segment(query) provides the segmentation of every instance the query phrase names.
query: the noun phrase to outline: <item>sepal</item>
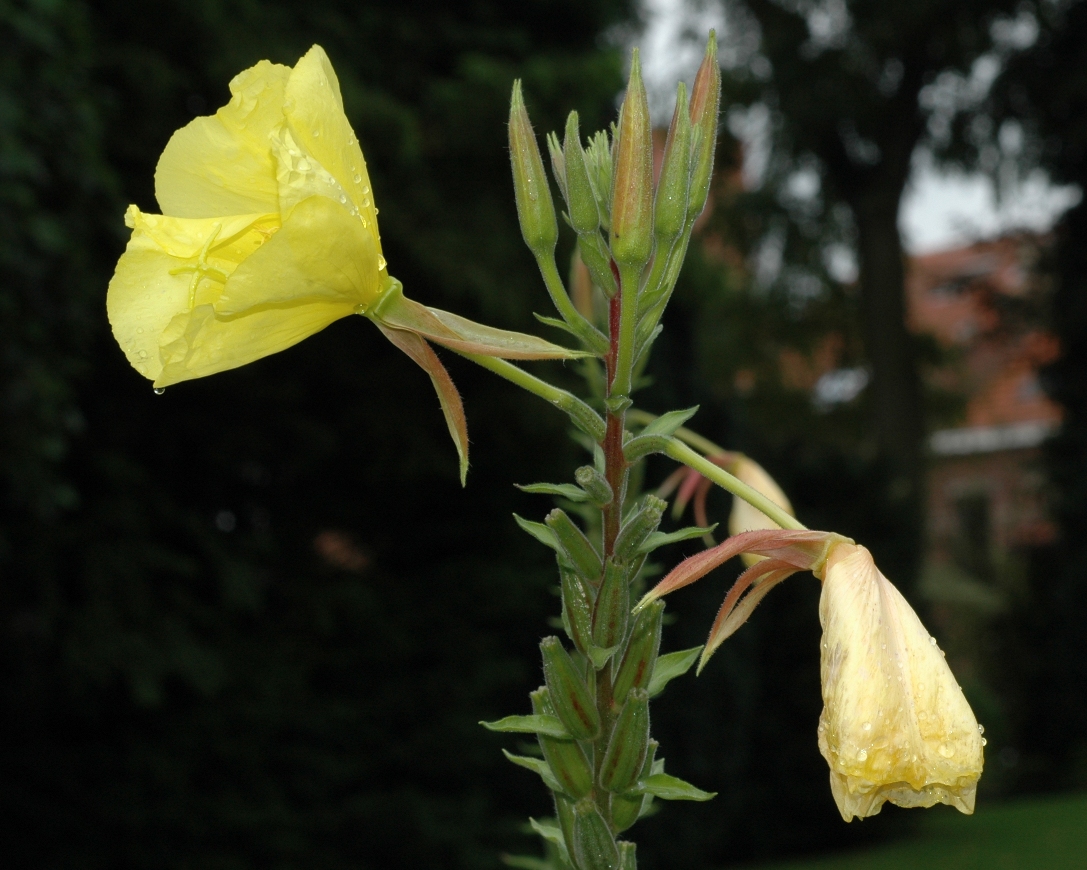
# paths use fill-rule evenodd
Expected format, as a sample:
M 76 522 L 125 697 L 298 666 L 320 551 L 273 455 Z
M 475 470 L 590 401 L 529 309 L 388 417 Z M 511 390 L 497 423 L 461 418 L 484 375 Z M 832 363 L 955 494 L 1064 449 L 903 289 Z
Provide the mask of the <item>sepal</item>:
M 543 759 L 516 755 L 504 749 L 503 754 L 508 760 L 516 765 L 537 773 L 541 778 L 548 789 L 554 792 L 562 792 L 563 789 L 547 762 Z
M 603 566 L 600 558 L 590 541 L 563 510 L 556 508 L 547 515 L 544 522 L 552 532 L 559 547 L 574 568 L 583 579 L 595 585 L 599 583 Z
M 578 468 L 575 472 L 575 479 L 590 501 L 599 509 L 611 504 L 614 498 L 614 494 L 612 488 L 602 473 L 593 466 L 586 465 Z
M 619 564 L 609 559 L 605 565 L 603 579 L 597 593 L 592 622 L 592 636 L 594 645 L 600 648 L 614 650 L 621 642 L 625 634 L 631 606 L 627 570 L 625 565 Z
M 612 822 L 617 833 L 621 833 L 629 828 L 640 818 L 648 813 L 652 804 L 653 796 L 648 794 L 638 794 L 629 792 L 622 795 L 614 795 L 612 799 Z M 653 773 L 655 768 L 664 766 L 658 765 L 655 759 L 656 752 L 659 744 L 656 740 L 650 739 L 648 743 L 646 755 L 640 775 L 639 780 L 647 778 Z
M 580 745 L 568 737 L 564 739 L 557 739 L 543 733 L 538 733 L 537 738 L 542 753 L 553 775 L 561 786 L 564 793 L 575 799 L 581 798 L 590 792 L 593 786 L 593 773 L 588 759 Z M 547 688 L 541 688 L 530 694 L 534 713 L 553 719 L 554 707 L 551 701 L 551 694 Z
M 542 256 L 554 251 L 558 236 L 557 218 L 538 145 L 523 100 L 521 83 L 518 79 L 513 85 L 509 122 L 509 139 L 516 203 L 522 233 L 526 244 L 536 256 Z
M 590 495 L 583 489 L 572 484 L 561 484 L 539 483 L 526 485 L 513 484 L 521 491 L 532 494 L 543 494 L 563 497 L 575 502 L 583 502 L 589 499 Z
M 650 722 L 648 704 L 648 693 L 643 689 L 631 689 L 616 721 L 600 768 L 599 777 L 600 785 L 608 791 L 622 793 L 634 786 L 642 769 L 646 756 L 649 739 Z
M 619 870 L 620 856 L 618 846 L 608 824 L 593 801 L 585 797 L 574 805 L 574 821 L 573 856 L 579 870 Z
M 614 546 L 615 557 L 617 561 L 628 562 L 640 553 L 641 546 L 658 527 L 662 519 L 664 510 L 668 506 L 665 501 L 652 495 L 647 495 L 641 507 L 625 522 L 620 530 Z
M 571 736 L 556 716 L 541 714 L 509 716 L 499 720 L 489 722 L 480 720 L 479 724 L 488 730 L 503 733 L 530 733 L 542 735 L 560 740 L 572 740 Z
M 663 602 L 654 602 L 636 613 L 626 649 L 613 681 L 613 696 L 617 704 L 623 704 L 628 692 L 635 688 L 642 689 L 649 687 L 652 696 L 652 679 L 660 665 L 658 656 L 661 639 L 664 607 Z
M 717 793 L 704 791 L 676 777 L 661 772 L 652 775 L 640 781 L 633 790 L 638 793 L 648 794 L 666 800 L 682 800 L 707 801 L 715 797 Z
M 593 646 L 592 627 L 593 599 L 586 583 L 577 576 L 576 572 L 560 567 L 560 577 L 564 628 L 577 649 L 583 654 L 588 655 Z
M 610 245 L 613 257 L 620 266 L 640 269 L 649 261 L 653 247 L 653 150 L 648 102 L 641 74 L 638 49 L 634 49 L 628 86 L 620 112 L 617 152 L 615 158 L 611 206 Z
M 556 714 L 575 740 L 594 740 L 600 729 L 600 720 L 593 698 L 566 650 L 556 636 L 544 638 L 540 645 L 543 661 L 544 675 L 551 703 Z
M 595 193 L 593 189 L 581 144 L 577 113 L 572 111 L 568 117 L 564 135 L 563 149 L 566 183 L 565 194 L 571 226 L 580 235 L 597 233 L 600 225 L 600 216 Z

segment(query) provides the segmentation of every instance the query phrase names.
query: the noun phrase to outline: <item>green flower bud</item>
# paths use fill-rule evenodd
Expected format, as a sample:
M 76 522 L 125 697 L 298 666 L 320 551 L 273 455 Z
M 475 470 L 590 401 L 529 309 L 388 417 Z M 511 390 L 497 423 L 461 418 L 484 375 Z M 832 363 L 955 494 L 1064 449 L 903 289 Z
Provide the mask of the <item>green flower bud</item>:
M 600 727 L 599 715 L 592 696 L 566 651 L 557 637 L 551 636 L 544 639 L 540 645 L 543 658 L 544 677 L 556 715 L 576 740 L 592 740 L 598 735 Z
M 648 692 L 643 689 L 632 689 L 615 723 L 599 772 L 600 785 L 610 791 L 620 793 L 627 791 L 636 784 L 644 763 L 648 749 L 650 725 L 648 703 Z
M 680 235 L 686 222 L 690 176 L 691 152 L 691 125 L 688 109 L 685 83 L 681 82 L 678 87 L 676 105 L 672 121 L 668 131 L 655 201 L 655 231 L 658 241 L 658 256 L 663 256 L 672 241 Z
M 538 145 L 523 101 L 520 80 L 516 80 L 513 87 L 508 130 L 517 210 L 525 243 L 536 256 L 551 254 L 556 246 L 558 235 L 557 218 Z
M 614 830 L 618 833 L 628 829 L 647 811 L 653 799 L 651 795 L 617 795 L 612 798 L 612 819 Z M 651 775 L 653 763 L 658 745 L 657 741 L 651 739 L 648 744 L 645 761 L 638 778 L 643 779 Z
M 568 118 L 564 136 L 563 153 L 565 160 L 566 182 L 566 197 L 571 225 L 579 235 L 598 232 L 600 220 L 596 194 L 593 188 L 585 161 L 584 153 L 581 143 L 577 112 L 571 112 Z
M 577 527 L 566 513 L 560 509 L 554 509 L 545 519 L 545 524 L 552 530 L 559 545 L 570 563 L 582 578 L 595 586 L 600 581 L 602 566 L 600 557 L 582 531 Z
M 574 821 L 573 858 L 579 870 L 619 870 L 620 856 L 618 846 L 606 821 L 593 801 L 589 798 L 584 798 L 574 805 Z
M 667 504 L 663 499 L 650 495 L 645 498 L 642 506 L 622 527 L 616 540 L 614 550 L 616 560 L 629 561 L 637 556 L 638 547 L 656 530 L 660 523 Z
M 601 224 L 606 231 L 610 225 L 610 205 L 613 181 L 613 148 L 607 132 L 599 130 L 589 142 L 583 153 L 596 197 Z M 615 127 L 613 123 L 612 128 L 614 133 Z
M 647 98 L 641 75 L 638 49 L 633 51 L 632 66 L 626 94 L 620 113 L 617 153 L 615 159 L 611 212 L 610 244 L 613 257 L 621 266 L 642 267 L 650 259 L 653 247 L 653 147 Z
M 637 866 L 636 851 L 636 844 L 628 841 L 620 841 L 618 844 L 620 852 L 620 870 L 636 870 Z
M 593 772 L 585 752 L 576 741 L 555 739 L 542 734 L 537 734 L 538 742 L 544 758 L 558 782 L 566 793 L 575 799 L 583 797 L 591 791 L 593 786 Z M 548 689 L 541 688 L 530 694 L 534 714 L 539 715 L 556 715 Z
M 592 642 L 592 624 L 593 602 L 585 583 L 571 570 L 560 567 L 561 588 L 563 611 L 563 623 L 567 634 L 581 653 L 587 654 Z
M 714 154 L 717 136 L 721 85 L 721 74 L 717 59 L 717 46 L 715 32 L 711 31 L 703 61 L 696 75 L 692 90 L 690 106 L 690 118 L 693 132 L 691 181 L 687 212 L 689 220 L 693 221 L 702 211 L 707 201 L 714 164 Z
M 586 465 L 578 468 L 575 472 L 575 480 L 585 491 L 594 505 L 601 508 L 611 503 L 614 497 L 612 488 L 602 473 L 593 466 Z
M 613 696 L 616 703 L 622 704 L 628 692 L 633 688 L 648 689 L 658 654 L 662 633 L 663 601 L 657 600 L 645 606 L 637 613 L 627 646 L 613 682 Z
M 605 649 L 617 646 L 624 637 L 631 607 L 630 600 L 627 567 L 609 560 L 605 565 L 603 581 L 597 595 L 592 621 L 592 638 L 595 646 Z
M 565 160 L 558 138 L 554 132 L 549 132 L 546 137 L 546 141 L 551 160 L 553 175 L 558 185 L 564 200 L 567 200 L 567 194 Z

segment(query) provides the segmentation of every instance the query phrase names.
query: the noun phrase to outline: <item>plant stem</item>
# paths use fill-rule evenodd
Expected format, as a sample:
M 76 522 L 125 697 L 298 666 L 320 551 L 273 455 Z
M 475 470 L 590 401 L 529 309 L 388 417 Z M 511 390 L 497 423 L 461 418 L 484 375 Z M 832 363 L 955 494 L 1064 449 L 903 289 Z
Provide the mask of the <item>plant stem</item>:
M 672 438 L 666 451 L 667 455 L 700 473 L 713 482 L 746 501 L 784 529 L 803 530 L 807 528 L 776 504 L 753 488 L 718 466 L 711 462 L 678 439 Z

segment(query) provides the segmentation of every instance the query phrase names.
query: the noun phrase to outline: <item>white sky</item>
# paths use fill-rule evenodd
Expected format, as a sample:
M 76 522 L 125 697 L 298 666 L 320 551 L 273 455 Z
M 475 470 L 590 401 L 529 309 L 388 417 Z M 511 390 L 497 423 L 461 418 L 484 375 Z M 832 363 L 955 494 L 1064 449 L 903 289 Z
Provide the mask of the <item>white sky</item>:
M 899 221 L 907 251 L 916 254 L 956 247 L 1016 229 L 1047 230 L 1065 209 L 1076 203 L 1081 195 L 1075 187 L 1053 187 L 1041 171 L 1006 187 L 998 204 L 994 184 L 986 177 L 976 173 L 946 172 L 936 169 L 926 152 L 915 154 L 913 171 L 903 200 Z M 690 83 L 700 60 L 704 35 L 713 26 L 721 33 L 724 25 L 712 4 L 695 19 L 684 19 L 680 0 L 642 0 L 648 28 L 639 40 L 646 83 L 654 116 L 662 123 L 667 123 L 674 103 L 674 86 L 681 76 Z M 698 34 L 698 42 L 683 36 Z

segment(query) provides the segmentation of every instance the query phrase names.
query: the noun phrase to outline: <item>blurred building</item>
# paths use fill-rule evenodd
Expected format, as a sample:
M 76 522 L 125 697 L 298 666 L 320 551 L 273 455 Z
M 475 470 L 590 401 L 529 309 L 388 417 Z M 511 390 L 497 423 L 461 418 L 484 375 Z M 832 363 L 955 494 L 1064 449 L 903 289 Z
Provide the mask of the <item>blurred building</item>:
M 1034 267 L 1044 248 L 1043 241 L 1032 235 L 1014 235 L 953 250 L 911 258 L 907 270 L 907 294 L 911 329 L 936 341 L 939 361 L 925 373 L 931 390 L 948 398 L 948 425 L 931 433 L 927 521 L 927 557 L 921 590 L 932 600 L 993 612 L 1002 608 L 1022 572 L 1021 554 L 1029 547 L 1049 542 L 1055 535 L 1055 525 L 1047 514 L 1040 446 L 1060 423 L 1060 408 L 1046 396 L 1039 382 L 1039 370 L 1059 352 L 1056 339 L 1041 326 L 1046 286 Z

